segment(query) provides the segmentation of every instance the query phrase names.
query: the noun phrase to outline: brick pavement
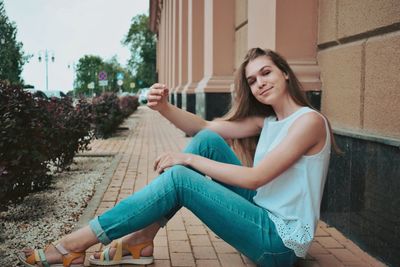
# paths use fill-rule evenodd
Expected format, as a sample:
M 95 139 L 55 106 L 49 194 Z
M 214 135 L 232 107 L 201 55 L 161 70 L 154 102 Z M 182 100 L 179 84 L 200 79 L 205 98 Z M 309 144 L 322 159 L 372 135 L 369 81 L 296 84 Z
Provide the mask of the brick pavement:
M 159 115 L 146 107 L 140 107 L 124 124 L 131 129 L 115 137 L 105 140 L 96 140 L 91 144 L 92 150 L 88 153 L 121 155 L 109 184 L 95 213 L 99 214 L 112 207 L 120 200 L 140 189 L 155 177 L 156 173 L 152 169 L 152 165 L 157 155 L 166 151 L 181 151 L 189 140 L 183 133 Z M 256 266 L 245 257 L 218 237 L 187 209 L 183 209 L 156 235 L 154 252 L 155 262 L 151 266 L 200 266 L 215 267 L 219 266 L 234 267 Z M 299 266 L 315 267 L 362 266 L 386 266 L 363 251 L 334 228 L 327 225 L 321 221 L 318 227 L 315 240 L 312 245 L 306 259 L 300 262 Z M 92 253 L 101 249 L 100 244 L 88 249 L 88 256 Z

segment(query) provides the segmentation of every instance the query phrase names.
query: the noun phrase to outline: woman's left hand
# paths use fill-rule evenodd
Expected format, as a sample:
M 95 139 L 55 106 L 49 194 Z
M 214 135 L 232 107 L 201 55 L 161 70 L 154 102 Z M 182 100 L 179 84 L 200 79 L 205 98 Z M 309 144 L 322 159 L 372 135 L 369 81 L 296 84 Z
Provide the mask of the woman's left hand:
M 160 174 L 166 169 L 175 165 L 188 165 L 189 159 L 189 155 L 184 153 L 168 152 L 169 153 L 164 153 L 162 154 L 155 160 L 153 168 L 156 171 Z

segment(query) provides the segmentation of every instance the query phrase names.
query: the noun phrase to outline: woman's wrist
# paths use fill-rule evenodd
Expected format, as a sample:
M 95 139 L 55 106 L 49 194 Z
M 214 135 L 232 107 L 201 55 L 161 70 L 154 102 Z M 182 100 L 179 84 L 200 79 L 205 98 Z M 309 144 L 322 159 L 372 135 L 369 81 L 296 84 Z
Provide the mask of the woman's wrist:
M 169 108 L 170 110 L 169 103 L 170 102 L 166 102 L 163 106 L 158 109 L 158 111 L 163 117 L 164 115 L 164 114 L 168 113 Z
M 185 155 L 184 164 L 186 166 L 192 166 L 193 158 L 194 155 L 192 154 L 183 154 Z

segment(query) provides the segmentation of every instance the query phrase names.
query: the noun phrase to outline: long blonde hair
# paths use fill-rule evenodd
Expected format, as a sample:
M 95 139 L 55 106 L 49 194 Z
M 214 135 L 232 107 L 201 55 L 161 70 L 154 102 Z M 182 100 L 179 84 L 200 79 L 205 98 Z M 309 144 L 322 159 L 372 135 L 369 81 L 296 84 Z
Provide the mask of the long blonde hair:
M 256 99 L 252 93 L 246 77 L 246 68 L 249 62 L 261 56 L 266 56 L 271 59 L 276 66 L 284 73 L 288 76 L 287 82 L 289 94 L 295 102 L 297 104 L 301 106 L 307 106 L 314 109 L 306 97 L 301 85 L 294 73 L 285 59 L 277 53 L 269 49 L 253 48 L 247 52 L 244 60 L 235 73 L 234 91 L 230 109 L 226 115 L 220 119 L 230 121 L 239 121 L 251 116 L 259 116 L 264 117 L 276 115 L 272 107 L 273 106 L 262 104 Z M 251 137 L 231 140 L 230 144 L 242 162 L 242 165 L 251 166 L 253 162 L 256 146 L 260 135 Z M 335 142 L 329 121 L 327 120 L 331 136 L 332 144 L 335 151 L 340 151 Z

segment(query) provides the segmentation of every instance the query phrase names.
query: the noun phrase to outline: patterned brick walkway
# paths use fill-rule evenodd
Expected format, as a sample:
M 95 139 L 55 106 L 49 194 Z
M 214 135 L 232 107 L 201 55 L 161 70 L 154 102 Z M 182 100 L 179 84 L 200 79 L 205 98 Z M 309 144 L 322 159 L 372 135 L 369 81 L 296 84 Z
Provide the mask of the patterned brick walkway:
M 112 207 L 120 200 L 140 189 L 155 177 L 156 173 L 152 169 L 152 165 L 156 157 L 164 151 L 181 151 L 189 140 L 185 135 L 157 113 L 145 107 L 140 107 L 124 124 L 131 129 L 126 134 L 106 140 L 97 140 L 92 143 L 92 150 L 88 153 L 99 154 L 108 154 L 119 155 L 120 159 L 109 184 L 96 211 L 99 214 Z M 187 209 L 181 209 L 167 226 L 159 231 L 155 241 L 155 262 L 152 266 L 199 266 L 215 267 L 219 266 L 234 267 L 256 266 L 232 247 L 219 238 Z M 362 267 L 371 266 L 386 266 L 364 252 L 334 228 L 320 222 L 314 242 L 306 259 L 300 262 L 299 266 L 321 267 L 356 266 Z M 88 250 L 88 255 L 101 249 L 101 245 L 97 245 Z

